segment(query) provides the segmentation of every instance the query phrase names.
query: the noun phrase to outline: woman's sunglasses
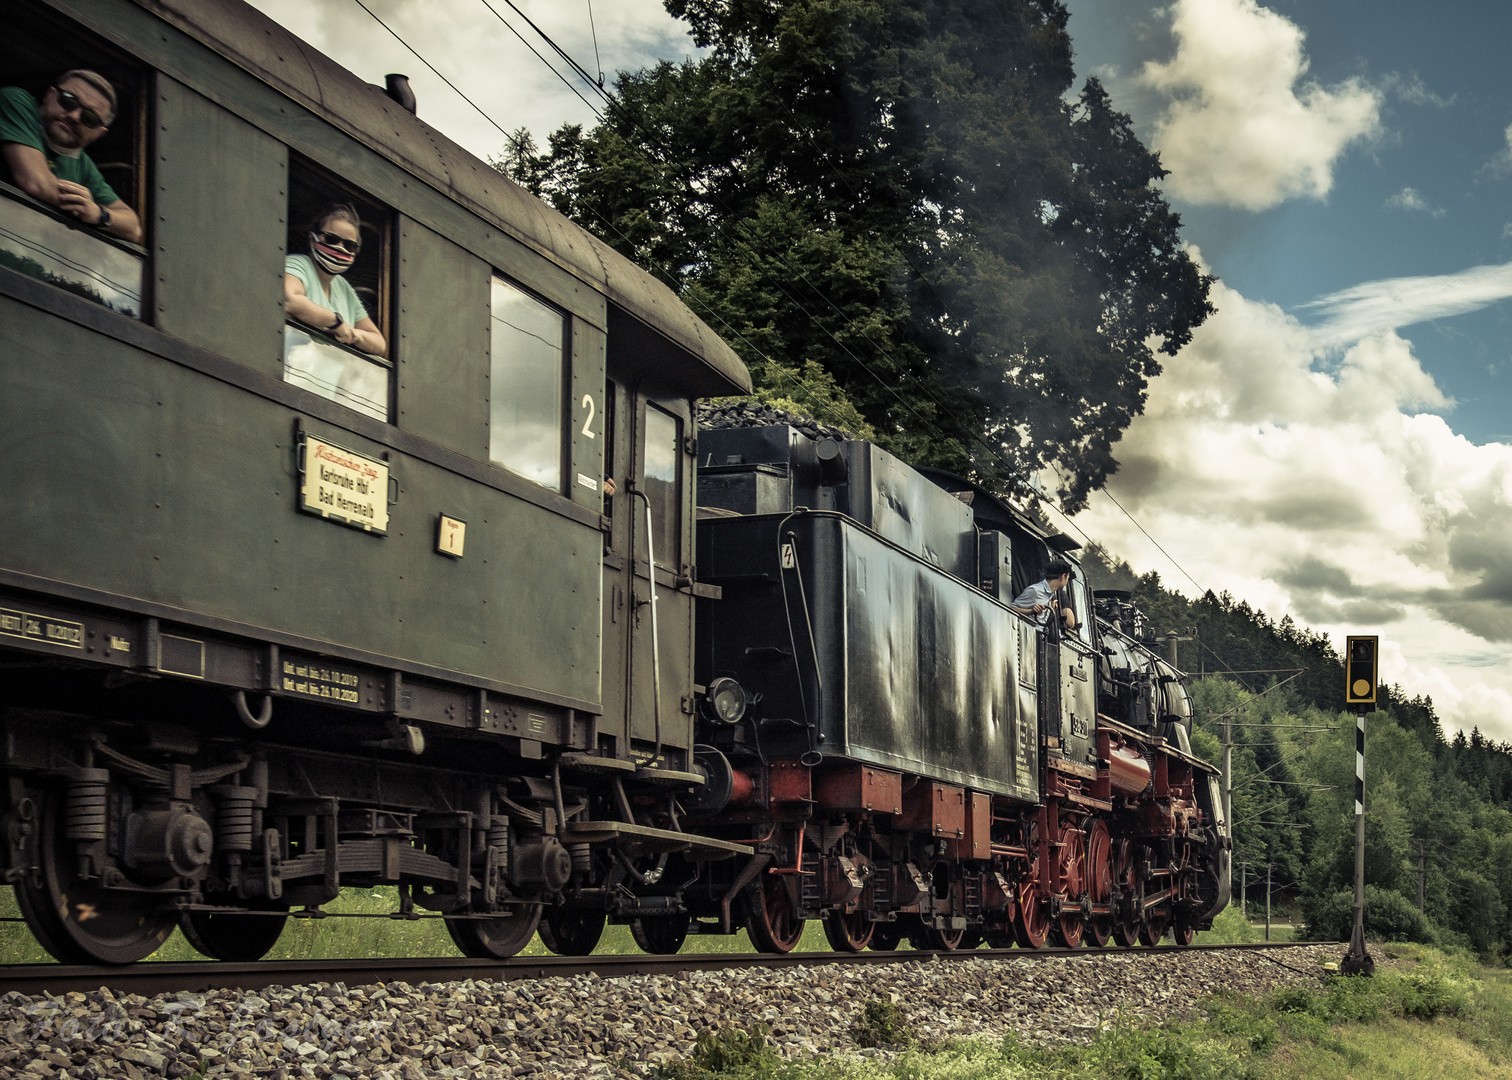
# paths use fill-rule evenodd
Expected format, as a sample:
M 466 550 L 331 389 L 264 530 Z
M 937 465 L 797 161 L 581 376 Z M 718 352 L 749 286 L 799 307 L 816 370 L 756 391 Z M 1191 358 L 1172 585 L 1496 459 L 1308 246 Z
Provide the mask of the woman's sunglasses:
M 103 128 L 107 126 L 105 122 L 96 112 L 82 104 L 76 95 L 69 91 L 54 86 L 59 104 L 64 113 L 78 111 L 80 123 L 89 128 L 94 129 Z
M 338 247 L 353 255 L 359 254 L 361 246 L 360 240 L 350 240 L 330 232 L 321 232 L 316 235 L 321 242 L 329 246 Z

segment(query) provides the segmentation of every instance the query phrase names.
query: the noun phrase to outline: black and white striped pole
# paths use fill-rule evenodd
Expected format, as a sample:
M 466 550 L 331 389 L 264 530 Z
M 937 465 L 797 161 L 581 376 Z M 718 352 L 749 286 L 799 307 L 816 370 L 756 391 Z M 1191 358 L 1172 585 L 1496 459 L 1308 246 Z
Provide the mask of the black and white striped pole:
M 1346 703 L 1356 714 L 1355 799 L 1355 856 L 1353 926 L 1349 949 L 1339 968 L 1343 974 L 1373 976 L 1374 962 L 1365 946 L 1364 932 L 1365 834 L 1364 801 L 1365 753 L 1365 715 L 1375 708 L 1377 692 L 1377 660 L 1378 636 L 1350 636 L 1347 640 L 1345 661 L 1346 677 Z

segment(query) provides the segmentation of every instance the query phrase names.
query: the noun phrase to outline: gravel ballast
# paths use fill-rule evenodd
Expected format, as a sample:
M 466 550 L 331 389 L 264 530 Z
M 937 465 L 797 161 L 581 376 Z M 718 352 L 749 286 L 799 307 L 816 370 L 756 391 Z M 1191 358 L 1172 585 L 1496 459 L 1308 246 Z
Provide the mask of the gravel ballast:
M 688 1054 L 700 1029 L 765 1023 L 782 1053 L 791 1056 L 817 1051 L 858 1052 L 850 1032 L 866 1002 L 880 997 L 897 1005 L 920 1040 L 998 1036 L 1010 1029 L 1044 1045 L 1087 1039 L 1117 1018 L 1157 1022 L 1177 1017 L 1195 1001 L 1224 989 L 1257 996 L 1281 986 L 1318 982 L 1324 962 L 1339 959 L 1341 945 L 1264 952 L 1234 950 L 1154 954 L 1132 951 L 1053 959 L 922 960 L 890 966 L 832 965 L 777 970 L 753 968 L 606 979 L 591 975 L 508 982 L 480 981 L 346 987 L 339 983 L 245 992 L 227 990 L 148 997 L 100 992 L 37 998 L 11 992 L 0 999 L 0 1076 L 29 1078 L 179 1078 L 202 1068 L 208 1077 L 335 1078 L 383 1080 L 612 1077 L 637 1073 Z

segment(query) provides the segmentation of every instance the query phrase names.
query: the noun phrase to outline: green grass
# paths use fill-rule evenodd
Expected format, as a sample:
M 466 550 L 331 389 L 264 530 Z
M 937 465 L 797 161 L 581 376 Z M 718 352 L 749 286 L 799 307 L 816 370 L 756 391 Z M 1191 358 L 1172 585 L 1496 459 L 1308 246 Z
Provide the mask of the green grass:
M 1152 1029 L 1119 1023 L 1085 1045 L 1050 1051 L 1028 1045 L 1017 1037 L 923 1045 L 893 1009 L 866 1009 L 852 1032 L 858 1044 L 913 1048 L 890 1058 L 817 1057 L 783 1060 L 761 1027 L 703 1032 L 689 1055 L 661 1070 L 662 1080 L 1293 1080 L 1453 1080 L 1512 1076 L 1512 971 L 1479 968 L 1467 958 L 1416 947 L 1376 947 L 1377 955 L 1389 954 L 1397 963 L 1382 965 L 1374 979 L 1332 976 L 1318 984 L 1284 989 L 1264 999 L 1226 993 L 1202 1003 L 1199 1018 Z
M 1218 915 L 1211 930 L 1198 933 L 1196 943 L 1205 945 L 1226 944 L 1259 943 L 1267 940 L 1263 922 L 1258 924 L 1246 920 L 1242 912 L 1232 904 Z M 1269 941 L 1283 943 L 1298 940 L 1295 927 L 1291 925 L 1279 925 L 1273 921 Z

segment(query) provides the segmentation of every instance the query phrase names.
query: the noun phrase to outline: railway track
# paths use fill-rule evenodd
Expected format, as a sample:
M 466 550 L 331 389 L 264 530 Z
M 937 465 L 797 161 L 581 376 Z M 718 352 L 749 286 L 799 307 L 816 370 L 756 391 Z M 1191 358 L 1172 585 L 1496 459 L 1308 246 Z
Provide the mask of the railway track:
M 114 993 L 153 994 L 224 989 L 255 990 L 271 986 L 289 986 L 339 982 L 352 986 L 398 981 L 412 984 L 476 979 L 512 981 L 594 973 L 603 978 L 622 976 L 759 967 L 778 969 L 832 964 L 883 965 L 922 960 L 955 961 L 974 959 L 992 960 L 1178 954 L 1225 950 L 1282 951 L 1319 943 L 1296 942 L 1244 944 L 1142 947 L 1137 949 L 978 949 L 949 952 L 916 951 L 843 953 L 815 952 L 780 955 L 751 954 L 627 955 L 518 957 L 507 962 L 453 958 L 307 960 L 240 964 L 214 961 L 142 963 L 127 968 L 52 964 L 0 966 L 0 995 L 13 991 L 32 996 L 94 991 L 106 986 Z

